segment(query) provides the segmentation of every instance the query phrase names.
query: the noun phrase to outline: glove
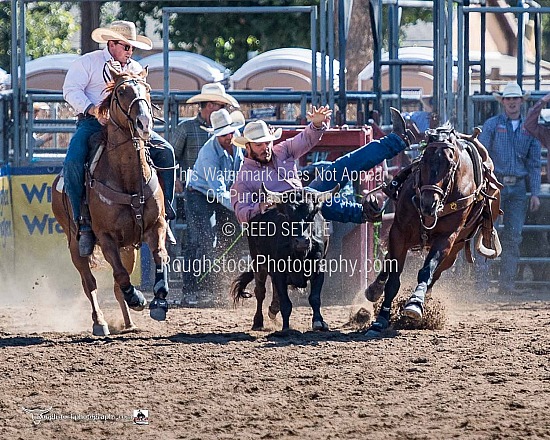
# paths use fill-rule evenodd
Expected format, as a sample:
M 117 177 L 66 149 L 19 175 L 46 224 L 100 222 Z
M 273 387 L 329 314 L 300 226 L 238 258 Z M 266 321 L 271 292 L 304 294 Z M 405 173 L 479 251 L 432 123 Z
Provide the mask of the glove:
M 382 219 L 383 209 L 379 208 L 378 203 L 376 199 L 373 195 L 370 195 L 364 199 L 362 203 L 363 212 L 362 213 L 362 218 L 363 222 L 380 222 Z

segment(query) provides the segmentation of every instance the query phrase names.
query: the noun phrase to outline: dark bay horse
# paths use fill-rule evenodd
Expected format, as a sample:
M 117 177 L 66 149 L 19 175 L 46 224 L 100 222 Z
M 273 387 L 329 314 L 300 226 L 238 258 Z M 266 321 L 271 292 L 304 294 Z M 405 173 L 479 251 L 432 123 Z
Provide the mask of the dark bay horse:
M 113 270 L 115 296 L 122 310 L 126 330 L 135 329 L 128 309 L 143 310 L 147 302 L 141 292 L 131 284 L 130 275 L 134 267 L 136 250 L 145 241 L 152 251 L 156 267 L 156 275 L 154 291 L 155 297 L 149 306 L 151 318 L 165 320 L 167 308 L 166 296 L 168 292 L 166 261 L 168 256 L 165 245 L 167 227 L 163 193 L 155 170 L 150 164 L 147 143 L 153 128 L 153 119 L 149 86 L 146 82 L 147 68 L 138 75 L 120 72 L 110 67 L 112 81 L 106 86 L 108 95 L 100 105 L 99 114 L 109 118 L 106 128 L 107 139 L 96 158 L 96 165 L 86 178 L 88 204 L 91 217 L 92 229 L 105 258 Z M 96 280 L 91 271 L 90 257 L 80 257 L 76 234 L 77 230 L 68 198 L 65 193 L 54 190 L 52 196 L 52 210 L 67 236 L 72 260 L 80 274 L 84 291 L 92 306 L 93 335 L 108 335 L 110 331 L 98 304 Z M 58 187 L 59 175 L 53 183 L 54 188 Z
M 421 157 L 413 166 L 399 193 L 394 220 L 389 233 L 388 253 L 385 257 L 384 268 L 365 292 L 367 299 L 374 302 L 384 294 L 384 300 L 376 320 L 371 326 L 367 334 L 374 337 L 389 326 L 391 305 L 400 287 L 400 279 L 408 249 L 429 249 L 424 264 L 418 275 L 418 284 L 405 306 L 402 314 L 416 320 L 422 319 L 425 296 L 446 269 L 452 266 L 460 250 L 464 248 L 470 261 L 470 242 L 481 227 L 490 228 L 488 234 L 494 238 L 493 249 L 480 232 L 476 241 L 476 250 L 488 258 L 496 258 L 500 252 L 500 244 L 494 234 L 492 225 L 499 215 L 500 197 L 500 185 L 492 173 L 493 165 L 485 149 L 474 136 L 469 137 L 455 133 L 451 127 L 445 126 L 427 132 L 427 144 Z

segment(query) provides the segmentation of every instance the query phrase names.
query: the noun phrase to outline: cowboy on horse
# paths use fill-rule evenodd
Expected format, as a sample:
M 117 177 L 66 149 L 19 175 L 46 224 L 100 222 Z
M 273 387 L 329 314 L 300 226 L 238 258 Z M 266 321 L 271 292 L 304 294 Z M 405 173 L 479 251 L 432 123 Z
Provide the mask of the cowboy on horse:
M 135 24 L 127 21 L 114 21 L 108 27 L 95 29 L 92 33 L 92 39 L 98 43 L 106 43 L 106 48 L 86 54 L 74 61 L 67 73 L 63 87 L 64 98 L 78 113 L 77 129 L 70 141 L 63 168 L 64 186 L 71 203 L 73 219 L 78 228 L 79 251 L 81 256 L 91 256 L 96 240 L 93 233 L 87 208 L 81 209 L 83 201 L 85 172 L 84 167 L 89 151 L 88 143 L 92 135 L 101 131 L 107 122 L 107 116 L 98 114 L 99 105 L 104 98 L 106 85 L 112 78 L 109 65 L 122 72 L 138 74 L 144 69 L 139 63 L 131 58 L 135 48 L 146 50 L 152 49 L 152 41 L 145 36 L 137 35 Z M 152 130 L 149 142 L 151 159 L 157 168 L 162 181 L 165 197 L 165 209 L 167 220 L 176 218 L 172 203 L 174 195 L 175 167 L 174 151 L 171 145 Z

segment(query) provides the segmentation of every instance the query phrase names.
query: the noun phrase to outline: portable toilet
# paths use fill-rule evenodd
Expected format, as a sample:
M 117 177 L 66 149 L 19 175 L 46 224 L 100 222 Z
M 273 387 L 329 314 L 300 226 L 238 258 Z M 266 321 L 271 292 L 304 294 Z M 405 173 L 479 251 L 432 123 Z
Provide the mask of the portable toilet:
M 312 53 L 310 49 L 300 48 L 281 48 L 265 52 L 252 58 L 242 65 L 231 77 L 232 90 L 257 90 L 280 89 L 294 91 L 312 91 Z M 339 81 L 338 77 L 339 69 L 339 61 L 333 60 L 333 84 L 334 90 L 338 90 Z M 319 89 L 321 84 L 321 54 L 317 52 L 316 64 L 318 87 Z M 326 75 L 326 86 L 328 90 L 329 83 L 329 57 L 327 56 L 325 61 Z
M 433 96 L 433 83 L 434 77 L 433 66 L 429 65 L 401 65 L 402 74 L 401 85 L 402 90 L 417 91 L 423 96 Z M 433 62 L 433 49 L 429 47 L 416 47 L 404 47 L 399 49 L 398 54 L 400 60 L 424 61 Z M 370 62 L 358 75 L 358 90 L 363 91 L 369 91 L 373 90 L 374 63 Z M 381 76 L 382 90 L 389 90 L 389 65 L 383 65 L 381 69 Z M 453 89 L 457 90 L 458 71 L 456 67 L 453 70 Z M 385 51 L 381 57 L 382 61 L 389 61 L 389 54 Z
M 32 60 L 26 63 L 26 79 L 27 89 L 32 89 L 50 91 L 61 91 L 62 89 L 66 74 L 70 66 L 75 59 L 79 58 L 78 54 L 63 53 L 65 54 L 59 54 L 49 55 Z
M 182 51 L 169 51 L 169 77 L 170 83 L 168 88 L 172 91 L 179 91 L 200 90 L 205 83 L 220 82 L 227 85 L 230 74 L 230 70 L 213 60 L 202 55 L 190 52 Z M 144 66 L 148 66 L 149 73 L 147 79 L 153 90 L 158 90 L 162 91 L 164 88 L 164 61 L 162 52 L 142 58 L 139 62 Z

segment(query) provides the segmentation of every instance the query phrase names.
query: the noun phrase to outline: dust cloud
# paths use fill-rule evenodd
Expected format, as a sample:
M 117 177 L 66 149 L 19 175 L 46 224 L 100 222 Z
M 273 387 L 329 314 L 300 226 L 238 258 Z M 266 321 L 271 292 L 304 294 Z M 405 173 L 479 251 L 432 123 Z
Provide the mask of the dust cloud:
M 83 291 L 78 273 L 74 267 L 70 267 L 62 274 L 51 274 L 42 262 L 37 265 L 29 264 L 29 276 L 25 279 L 13 279 L 3 280 L 2 291 L 0 298 L 0 332 L 13 333 L 75 332 L 90 331 L 92 322 L 90 305 Z M 107 291 L 112 295 L 112 285 Z

